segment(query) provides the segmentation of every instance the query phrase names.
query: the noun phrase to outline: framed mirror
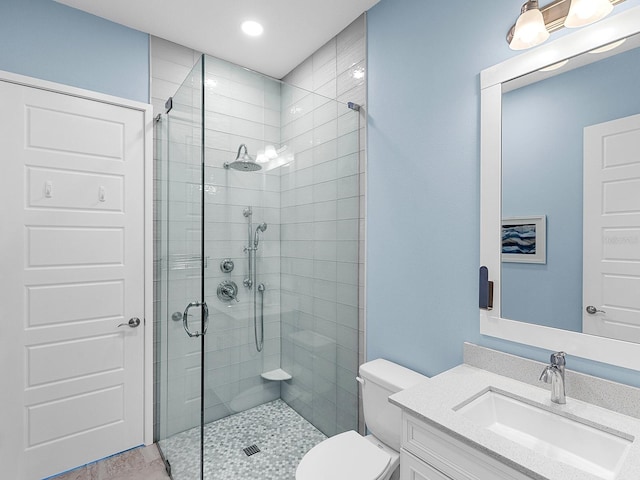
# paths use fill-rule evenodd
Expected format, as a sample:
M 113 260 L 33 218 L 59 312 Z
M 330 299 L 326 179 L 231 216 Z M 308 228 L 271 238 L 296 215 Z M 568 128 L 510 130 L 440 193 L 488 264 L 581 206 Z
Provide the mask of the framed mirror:
M 602 185 L 594 184 L 593 188 L 582 186 L 583 135 L 599 136 L 614 119 L 640 114 L 637 105 L 624 101 L 624 92 L 615 90 L 618 79 L 623 84 L 628 76 L 610 74 L 606 94 L 597 94 L 593 82 L 604 75 L 593 74 L 593 81 L 587 72 L 601 69 L 612 73 L 615 65 L 625 73 L 624 59 L 632 56 L 631 63 L 637 69 L 639 55 L 640 7 L 636 7 L 501 63 L 481 72 L 481 264 L 489 268 L 489 279 L 494 282 L 494 309 L 480 311 L 481 334 L 556 351 L 564 350 L 573 355 L 640 371 L 640 343 L 625 341 L 634 336 L 627 332 L 612 332 L 600 326 L 611 322 L 597 322 L 590 329 L 583 317 L 604 318 L 599 298 L 594 298 L 594 314 L 584 314 L 588 293 L 582 294 L 595 283 L 581 275 L 589 255 L 583 255 L 583 189 L 585 225 L 590 221 L 586 212 L 599 210 L 602 198 L 594 200 L 586 193 L 603 190 Z M 597 234 L 584 236 L 601 242 L 595 248 L 585 241 L 585 249 L 633 259 L 636 251 L 633 239 L 638 230 L 616 227 L 616 235 Z M 517 262 L 528 255 L 511 255 L 515 244 L 530 245 L 534 223 L 525 220 L 545 217 L 546 236 L 537 240 L 547 246 L 545 262 Z M 634 285 L 639 282 L 626 285 L 612 284 L 609 290 L 634 292 Z M 510 222 L 508 233 L 503 236 L 503 218 L 517 218 L 521 224 Z M 596 50 L 622 40 L 623 44 L 607 51 Z M 517 261 L 503 262 L 505 250 Z M 580 116 L 580 122 L 569 125 L 569 118 Z M 585 102 L 587 96 L 600 104 L 592 106 Z M 583 152 L 603 150 L 596 144 Z M 629 126 L 616 124 L 619 131 L 628 131 Z M 572 149 L 580 151 L 578 155 L 566 153 Z M 586 80 L 578 86 L 576 79 Z M 590 334 L 583 333 L 585 325 Z M 605 108 L 603 104 L 616 103 Z

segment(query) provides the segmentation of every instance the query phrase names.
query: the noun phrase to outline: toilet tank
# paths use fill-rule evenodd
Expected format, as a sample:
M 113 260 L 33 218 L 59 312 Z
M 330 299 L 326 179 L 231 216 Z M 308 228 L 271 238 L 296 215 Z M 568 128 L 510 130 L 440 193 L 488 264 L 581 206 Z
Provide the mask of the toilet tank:
M 400 450 L 402 428 L 401 419 L 401 410 L 388 401 L 388 396 L 413 386 L 428 378 L 416 372 L 394 363 L 383 359 L 377 359 L 360 365 L 359 373 L 362 381 L 362 397 L 364 418 L 367 427 L 372 434 L 382 442 L 396 451 Z

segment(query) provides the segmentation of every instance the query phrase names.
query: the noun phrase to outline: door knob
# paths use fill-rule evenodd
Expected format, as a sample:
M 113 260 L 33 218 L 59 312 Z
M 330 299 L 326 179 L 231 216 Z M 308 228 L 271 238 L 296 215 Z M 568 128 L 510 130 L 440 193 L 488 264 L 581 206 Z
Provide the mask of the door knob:
M 141 322 L 141 320 L 140 319 L 136 317 L 132 317 L 128 322 L 129 323 L 122 323 L 117 326 L 119 327 L 128 326 L 131 328 L 135 328 L 139 326 Z
M 590 305 L 585 308 L 585 309 L 587 313 L 592 315 L 598 313 L 606 313 L 605 311 L 597 309 L 597 308 L 591 305 Z

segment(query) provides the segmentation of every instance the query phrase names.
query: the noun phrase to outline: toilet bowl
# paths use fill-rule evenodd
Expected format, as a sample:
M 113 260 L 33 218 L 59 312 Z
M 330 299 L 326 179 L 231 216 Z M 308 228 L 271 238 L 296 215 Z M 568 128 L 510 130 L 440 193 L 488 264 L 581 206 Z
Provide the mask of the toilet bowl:
M 399 453 L 386 446 L 372 435 L 364 437 L 354 431 L 347 431 L 325 440 L 313 448 L 303 457 L 296 471 L 296 480 L 337 480 L 341 479 L 358 480 L 387 480 L 399 465 Z
M 401 429 L 401 410 L 387 401 L 389 396 L 427 379 L 423 375 L 383 359 L 378 359 L 361 365 L 358 380 L 362 386 L 362 397 L 365 422 L 371 434 L 364 437 L 354 431 L 345 432 L 329 438 L 314 447 L 303 457 L 296 471 L 296 480 L 389 480 L 398 469 Z

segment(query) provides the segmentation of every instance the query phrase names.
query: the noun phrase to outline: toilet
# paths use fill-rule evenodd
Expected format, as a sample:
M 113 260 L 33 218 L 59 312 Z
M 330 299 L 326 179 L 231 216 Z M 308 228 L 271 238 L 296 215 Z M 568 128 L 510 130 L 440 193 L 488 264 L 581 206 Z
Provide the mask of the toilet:
M 425 376 L 384 359 L 377 359 L 360 365 L 358 381 L 362 386 L 362 399 L 365 423 L 371 433 L 364 437 L 352 430 L 329 438 L 312 448 L 301 460 L 296 471 L 295 480 L 389 480 L 398 469 L 402 427 L 400 409 L 387 401 L 389 396 L 427 379 Z

